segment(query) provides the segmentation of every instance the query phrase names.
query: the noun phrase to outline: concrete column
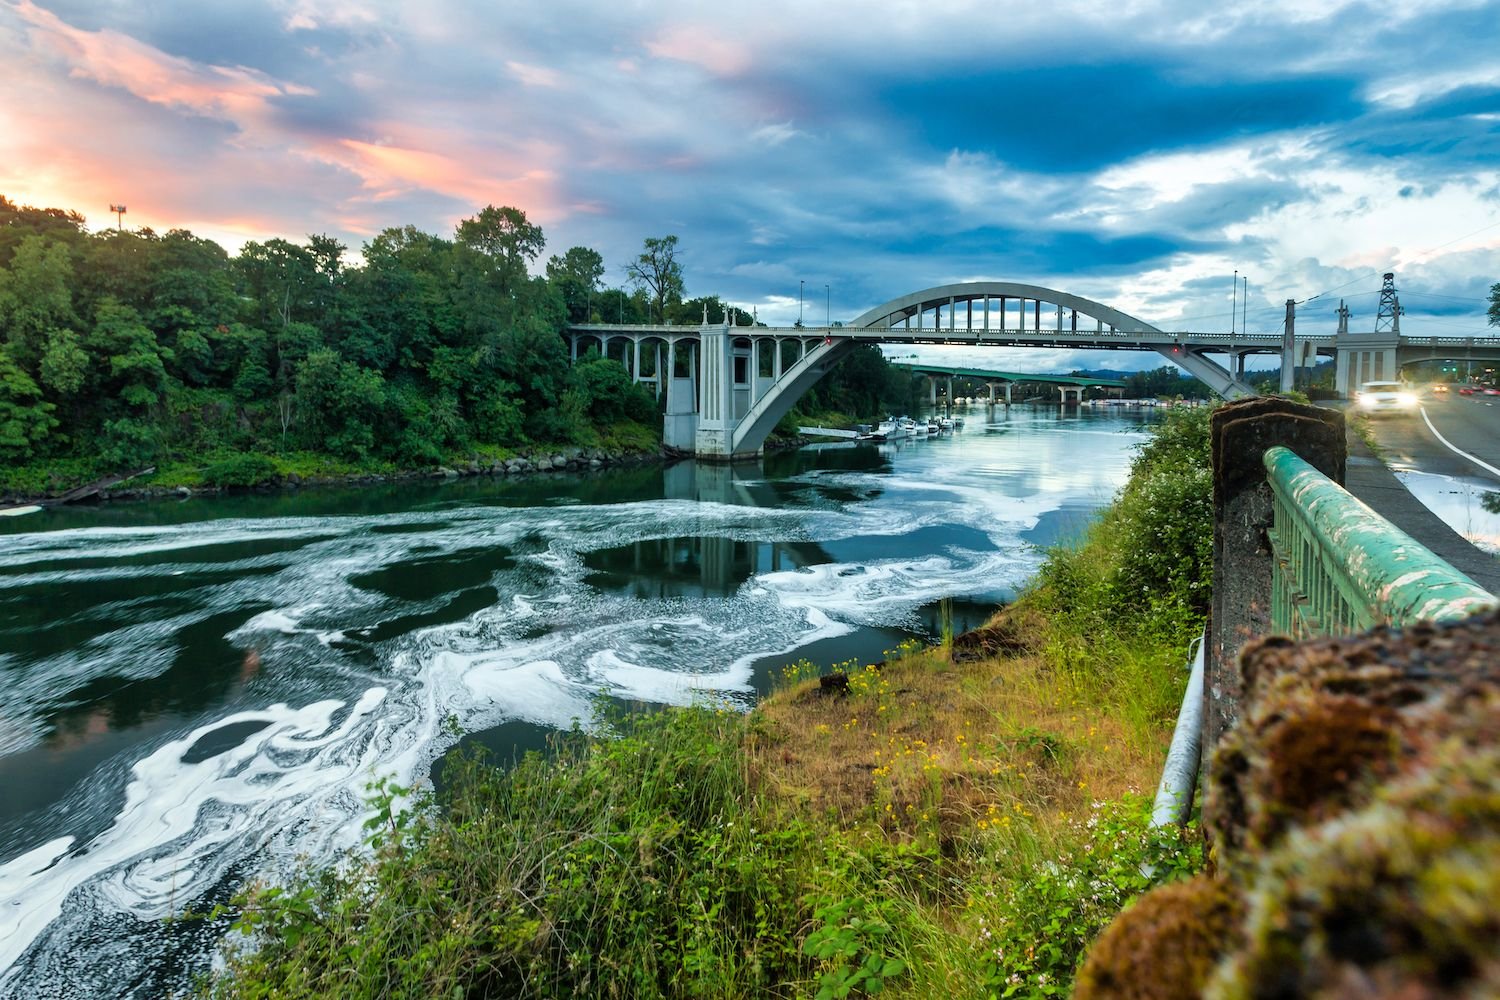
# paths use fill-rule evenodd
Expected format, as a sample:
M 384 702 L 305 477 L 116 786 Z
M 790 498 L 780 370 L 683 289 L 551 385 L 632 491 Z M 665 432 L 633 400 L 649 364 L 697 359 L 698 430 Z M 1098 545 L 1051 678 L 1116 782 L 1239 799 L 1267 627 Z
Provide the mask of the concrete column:
M 971 333 L 973 332 L 973 299 L 966 300 L 966 330 Z
M 989 406 L 993 406 L 995 402 L 995 388 L 994 383 L 986 383 L 987 397 L 987 402 Z
M 678 346 L 676 340 L 668 341 L 666 368 L 658 373 L 665 381 L 667 397 L 663 434 L 664 445 L 680 451 L 693 451 L 696 442 L 697 416 L 695 403 L 693 369 L 689 367 L 687 377 L 678 378 L 676 374 Z
M 641 342 L 639 337 L 634 337 L 633 342 L 634 354 L 632 376 L 635 381 L 640 381 L 641 363 Z
M 701 401 L 694 450 L 699 457 L 726 459 L 732 454 L 733 412 L 733 376 L 732 339 L 728 334 L 728 327 L 702 327 L 700 355 Z
M 983 328 L 987 333 L 990 323 L 990 300 L 987 295 L 984 300 L 983 315 Z
M 928 405 L 935 408 L 937 397 L 937 379 L 933 376 L 927 376 L 929 394 Z
M 1004 384 L 1005 404 L 1008 408 L 1012 403 L 1012 383 L 1008 382 Z
M 956 313 L 956 303 L 955 298 L 950 297 L 948 301 L 948 328 L 949 332 L 955 331 Z
M 570 357 L 572 362 L 576 362 L 578 359 L 578 335 L 570 335 Z

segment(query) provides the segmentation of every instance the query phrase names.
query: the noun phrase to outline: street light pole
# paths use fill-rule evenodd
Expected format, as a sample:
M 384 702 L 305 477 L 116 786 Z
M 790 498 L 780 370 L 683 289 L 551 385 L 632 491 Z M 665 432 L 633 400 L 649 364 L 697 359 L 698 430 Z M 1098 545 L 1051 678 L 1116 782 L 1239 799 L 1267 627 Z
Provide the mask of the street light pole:
M 825 327 L 831 328 L 831 294 L 829 285 L 825 283 Z
M 803 326 L 803 309 L 805 280 L 799 280 L 799 319 L 797 324 L 799 328 Z
M 122 218 L 127 210 L 126 204 L 110 204 L 109 210 L 117 214 L 117 232 L 122 231 Z

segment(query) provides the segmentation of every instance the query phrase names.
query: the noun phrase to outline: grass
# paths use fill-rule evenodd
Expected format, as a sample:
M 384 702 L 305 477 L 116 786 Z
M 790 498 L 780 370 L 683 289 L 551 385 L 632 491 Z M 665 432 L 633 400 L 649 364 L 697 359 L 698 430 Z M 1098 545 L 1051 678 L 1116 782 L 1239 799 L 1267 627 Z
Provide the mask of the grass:
M 1154 671 L 1172 655 L 1091 640 L 1059 628 L 1022 602 L 986 627 L 1008 639 L 1008 653 L 970 657 L 965 641 L 925 649 L 909 643 L 881 664 L 844 664 L 845 692 L 831 694 L 807 663 L 789 665 L 782 686 L 749 715 L 707 705 L 601 720 L 602 737 L 569 733 L 507 772 L 473 760 L 455 767 L 451 794 L 398 811 L 405 789 L 374 788 L 370 853 L 286 887 L 259 886 L 241 897 L 235 913 L 253 948 L 233 953 L 225 973 L 203 989 L 221 997 L 614 996 L 842 996 L 879 990 L 892 997 L 1063 995 L 1088 942 L 1128 900 L 1154 882 L 1176 878 L 1201 864 L 1191 832 L 1146 830 L 1147 798 L 1159 771 L 1176 691 Z
M 231 908 L 243 936 L 205 992 L 219 997 L 845 997 L 1045 997 L 1066 995 L 1089 942 L 1140 891 L 1200 869 L 1201 846 L 1193 830 L 1148 828 L 1149 808 L 1181 690 L 1201 549 L 1180 508 L 1152 509 L 1164 494 L 1152 478 L 1191 475 L 1204 458 L 1206 414 L 1174 417 L 1135 463 L 1131 485 L 1078 548 L 1053 550 L 1030 590 L 981 629 L 928 648 L 909 642 L 878 664 L 850 662 L 826 680 L 805 660 L 784 669 L 780 687 L 747 716 L 709 704 L 600 720 L 600 736 L 568 733 L 507 771 L 467 760 L 443 800 L 419 795 L 409 812 L 395 808 L 408 790 L 374 787 L 368 850 L 334 871 L 310 872 L 288 887 L 256 886 Z M 1167 603 L 1141 598 L 1137 577 L 1156 573 L 1170 592 Z

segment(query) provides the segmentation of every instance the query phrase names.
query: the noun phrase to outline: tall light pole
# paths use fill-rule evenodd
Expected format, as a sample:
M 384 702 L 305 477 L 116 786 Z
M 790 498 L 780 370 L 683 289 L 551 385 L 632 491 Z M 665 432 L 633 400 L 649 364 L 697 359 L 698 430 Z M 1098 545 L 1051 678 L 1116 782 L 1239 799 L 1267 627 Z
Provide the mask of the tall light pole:
M 805 284 L 805 280 L 799 280 L 799 319 L 797 324 L 799 328 L 803 326 L 803 308 Z
M 122 218 L 127 210 L 126 204 L 110 204 L 109 210 L 117 214 L 117 232 L 122 231 Z
M 825 283 L 825 327 L 831 328 L 831 294 L 829 285 Z

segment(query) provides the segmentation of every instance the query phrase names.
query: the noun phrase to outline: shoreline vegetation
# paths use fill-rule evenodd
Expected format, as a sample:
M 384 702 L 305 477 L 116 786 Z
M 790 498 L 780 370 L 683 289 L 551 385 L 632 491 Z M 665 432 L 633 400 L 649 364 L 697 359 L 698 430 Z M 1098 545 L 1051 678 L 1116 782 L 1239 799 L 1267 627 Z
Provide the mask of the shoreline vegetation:
M 252 488 L 295 481 L 442 474 L 525 457 L 532 467 L 583 451 L 592 457 L 660 452 L 662 400 L 639 379 L 654 379 L 655 354 L 644 351 L 640 373 L 592 348 L 574 361 L 561 333 L 570 323 L 610 321 L 697 326 L 705 317 L 753 326 L 754 318 L 712 295 L 687 298 L 677 237 L 646 238 L 639 256 L 626 264 L 627 286 L 607 289 L 603 256 L 584 246 L 542 259 L 546 236 L 519 208 L 487 206 L 444 237 L 409 226 L 386 228 L 354 252 L 333 237 L 313 234 L 302 245 L 281 239 L 246 243 L 235 256 L 186 230 L 114 229 L 90 233 L 76 211 L 18 205 L 0 194 L 0 495 L 13 503 L 45 498 L 118 474 L 156 468 L 126 491 Z M 874 414 L 909 404 L 912 381 L 871 345 L 856 351 L 807 395 L 804 408 Z
M 1090 941 L 1132 899 L 1149 887 L 1190 877 L 1204 865 L 1196 827 L 1150 829 L 1150 803 L 1185 678 L 1187 641 L 1200 628 L 1208 594 L 1211 519 L 1206 409 L 1171 413 L 1135 457 L 1129 482 L 1076 547 L 1053 549 L 1023 595 L 980 629 L 928 647 L 907 643 L 879 664 L 847 663 L 828 673 L 805 661 L 786 666 L 777 689 L 747 715 L 714 703 L 597 718 L 517 762 L 450 757 L 441 796 L 377 781 L 371 788 L 367 847 L 332 869 L 305 872 L 287 885 L 255 884 L 213 917 L 235 925 L 224 968 L 199 988 L 214 997 L 624 997 L 749 996 L 1065 997 Z

